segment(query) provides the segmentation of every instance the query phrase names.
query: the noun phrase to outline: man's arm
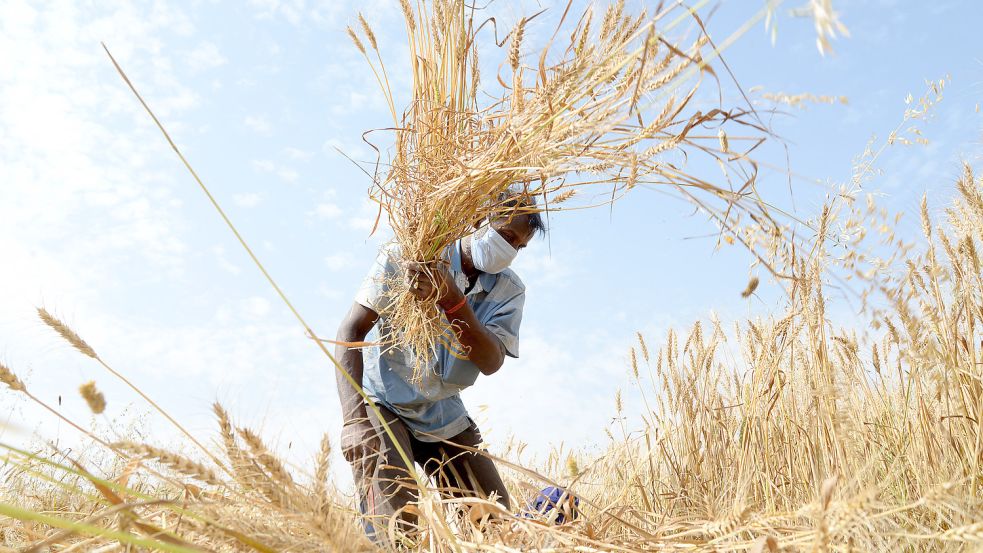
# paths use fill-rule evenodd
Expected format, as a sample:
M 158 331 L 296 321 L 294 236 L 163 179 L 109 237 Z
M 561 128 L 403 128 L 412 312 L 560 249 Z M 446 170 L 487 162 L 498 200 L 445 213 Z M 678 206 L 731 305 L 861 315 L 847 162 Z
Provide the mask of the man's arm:
M 468 359 L 474 363 L 483 375 L 491 375 L 498 371 L 503 364 L 505 356 L 505 348 L 500 338 L 490 331 L 479 322 L 471 306 L 465 303 L 452 314 L 447 314 L 448 320 L 454 329 L 460 342 L 468 353 Z M 437 304 L 445 313 L 456 306 L 464 299 L 463 293 L 455 299 L 443 299 Z
M 378 318 L 378 314 L 373 310 L 358 303 L 354 303 L 348 314 L 339 327 L 336 339 L 339 342 L 362 342 Z M 340 371 L 336 374 L 337 388 L 342 410 L 343 421 L 347 425 L 367 418 L 366 407 L 362 395 L 355 389 L 350 381 Z M 350 376 L 354 383 L 361 387 L 364 367 L 362 350 L 355 348 L 350 348 L 340 344 L 335 348 L 335 356 L 342 370 Z
M 476 365 L 482 374 L 491 375 L 498 371 L 504 362 L 505 354 L 505 346 L 497 336 L 480 323 L 472 309 L 465 300 L 465 296 L 454 283 L 445 267 L 441 266 L 433 273 L 438 287 L 435 291 L 425 268 L 420 264 L 410 264 L 407 277 L 410 282 L 410 292 L 423 301 L 435 301 L 440 309 L 445 312 L 460 342 L 468 353 L 468 359 Z

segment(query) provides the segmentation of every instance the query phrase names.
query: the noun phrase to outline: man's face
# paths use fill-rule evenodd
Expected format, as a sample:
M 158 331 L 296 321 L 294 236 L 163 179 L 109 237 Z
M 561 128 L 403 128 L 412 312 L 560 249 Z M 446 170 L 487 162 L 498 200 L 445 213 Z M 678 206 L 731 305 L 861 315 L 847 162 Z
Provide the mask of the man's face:
M 525 214 L 514 215 L 511 219 L 503 218 L 492 221 L 491 226 L 500 233 L 505 240 L 513 247 L 518 250 L 525 248 L 534 236 L 535 232 L 529 223 L 529 215 Z

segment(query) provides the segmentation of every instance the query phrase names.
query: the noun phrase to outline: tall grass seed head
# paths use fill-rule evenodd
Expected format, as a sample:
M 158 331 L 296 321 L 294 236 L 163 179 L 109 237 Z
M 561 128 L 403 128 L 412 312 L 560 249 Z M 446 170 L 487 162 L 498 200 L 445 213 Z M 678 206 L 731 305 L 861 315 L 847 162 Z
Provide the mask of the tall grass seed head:
M 104 396 L 102 392 L 98 390 L 94 381 L 90 381 L 79 386 L 79 392 L 88 405 L 91 411 L 95 414 L 102 414 L 105 410 L 107 404 Z
M 11 371 L 7 366 L 0 362 L 0 382 L 8 386 L 11 390 L 23 392 L 26 392 L 26 387 L 16 374 Z

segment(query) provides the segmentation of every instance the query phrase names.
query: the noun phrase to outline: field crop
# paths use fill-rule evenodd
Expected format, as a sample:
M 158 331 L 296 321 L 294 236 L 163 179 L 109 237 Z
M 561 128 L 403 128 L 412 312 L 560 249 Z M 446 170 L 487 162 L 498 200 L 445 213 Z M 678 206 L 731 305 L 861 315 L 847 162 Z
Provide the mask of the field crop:
M 538 466 L 524 466 L 512 445 L 481 452 L 493 457 L 519 507 L 510 513 L 493 501 L 457 498 L 439 483 L 417 478 L 419 501 L 409 507 L 418 517 L 416 528 L 384 527 L 397 551 L 576 552 L 703 551 L 983 551 L 983 277 L 979 250 L 983 231 L 983 180 L 967 162 L 944 206 L 922 199 L 919 237 L 903 240 L 894 235 L 899 220 L 879 208 L 862 184 L 881 150 L 871 151 L 857 163 L 857 181 L 831 194 L 811 220 L 771 219 L 750 185 L 739 194 L 747 219 L 728 219 L 736 199 L 711 186 L 701 189 L 722 202 L 702 212 L 716 222 L 721 242 L 744 244 L 784 294 L 783 306 L 760 318 L 726 321 L 713 316 L 662 336 L 636 335 L 625 366 L 642 411 L 617 418 L 601 451 L 591 455 L 557 450 Z M 376 551 L 361 527 L 361 515 L 331 479 L 333 445 L 326 434 L 309 466 L 297 467 L 271 446 L 277 440 L 242 424 L 218 402 L 213 405 L 216 433 L 197 436 L 99 354 L 113 345 L 93 344 L 47 309 L 38 308 L 40 322 L 97 368 L 126 384 L 180 433 L 181 446 L 169 446 L 69 419 L 32 392 L 31 381 L 16 367 L 0 363 L 2 397 L 22 396 L 77 432 L 87 447 L 70 451 L 39 438 L 29 446 L 0 442 L 0 551 L 160 551 L 181 552 Z M 515 166 L 534 166 L 497 123 L 504 115 L 479 111 L 470 70 L 452 82 L 458 104 L 412 115 L 419 121 L 443 112 L 443 122 L 464 134 L 472 124 L 487 130 L 485 148 L 452 136 L 474 158 L 500 149 L 499 161 L 465 171 L 451 163 L 419 163 L 444 158 L 403 146 L 392 176 L 375 182 L 396 226 L 421 218 L 437 227 L 405 226 L 403 238 L 426 260 L 488 213 L 482 197 L 495 196 L 520 177 Z M 603 62 L 582 65 L 587 84 L 612 83 L 625 58 L 638 65 L 638 74 L 609 89 L 603 131 L 596 137 L 571 101 L 564 109 L 573 142 L 556 141 L 549 131 L 535 139 L 545 153 L 535 171 L 549 171 L 536 195 L 572 194 L 560 177 L 584 169 L 573 154 L 638 114 L 628 83 L 666 86 L 665 74 L 695 66 L 705 42 L 698 39 L 690 50 L 668 47 L 663 68 L 645 68 L 657 58 L 650 51 L 594 52 Z M 550 103 L 546 88 L 523 95 L 518 53 L 521 30 L 510 51 L 514 93 L 496 106 L 542 131 L 539 104 Z M 730 149 L 734 136 L 708 135 L 717 146 L 702 149 L 680 137 L 675 112 L 650 136 L 640 123 L 618 141 L 654 141 L 749 160 Z M 593 162 L 619 163 L 616 192 L 639 186 L 639 160 L 599 146 Z M 828 312 L 830 285 L 853 292 L 862 304 L 848 324 L 834 323 Z M 567 491 L 561 507 L 543 512 L 521 511 L 525 501 L 547 485 Z M 95 382 L 79 382 L 79 392 L 93 413 L 102 413 L 108 401 Z M 480 173 L 485 186 L 462 204 L 449 183 L 464 187 L 468 171 Z M 316 336 L 236 231 L 236 235 L 311 338 Z M 669 180 L 684 177 L 654 162 L 641 173 Z M 610 25 L 631 36 L 634 19 L 617 12 Z M 360 51 L 377 50 L 371 28 L 360 20 L 369 49 L 350 31 Z M 837 23 L 817 16 L 821 46 Z M 900 129 L 933 103 L 926 100 L 911 107 Z M 753 296 L 761 281 L 753 276 L 742 295 Z M 418 32 L 421 50 L 439 47 Z M 473 37 L 472 29 L 461 26 L 455 40 Z M 441 220 L 428 211 L 436 206 L 454 220 Z M 209 198 L 232 230 L 236 229 L 209 192 Z M 571 47 L 590 25 L 582 18 Z M 590 73 L 591 66 L 607 67 L 612 75 Z M 942 83 L 931 83 L 929 94 L 941 95 Z M 810 3 L 821 15 L 829 2 Z M 337 365 L 320 339 L 313 342 Z M 401 177 L 418 184 L 415 196 Z M 621 392 L 612 400 L 622 415 Z M 885 145 L 904 139 L 892 132 Z M 790 105 L 810 99 L 786 97 Z

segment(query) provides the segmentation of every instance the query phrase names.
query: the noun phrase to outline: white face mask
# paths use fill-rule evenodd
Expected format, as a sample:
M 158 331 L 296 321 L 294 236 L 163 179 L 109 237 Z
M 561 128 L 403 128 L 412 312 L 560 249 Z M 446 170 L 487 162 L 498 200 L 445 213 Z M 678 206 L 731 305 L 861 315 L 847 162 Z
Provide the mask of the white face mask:
M 473 263 L 476 269 L 485 273 L 496 274 L 505 270 L 511 263 L 517 255 L 517 250 L 494 228 L 489 223 L 474 233 L 471 238 L 471 254 Z

